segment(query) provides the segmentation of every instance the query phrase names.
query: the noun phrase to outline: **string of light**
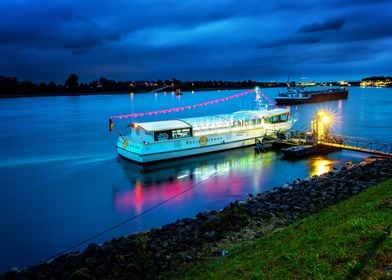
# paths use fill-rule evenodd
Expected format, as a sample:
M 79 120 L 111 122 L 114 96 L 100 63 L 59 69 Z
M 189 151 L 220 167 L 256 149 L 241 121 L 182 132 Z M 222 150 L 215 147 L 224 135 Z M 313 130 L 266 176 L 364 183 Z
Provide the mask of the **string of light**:
M 169 113 L 192 109 L 199 107 L 215 104 L 233 99 L 247 95 L 256 91 L 253 89 L 251 90 L 246 91 L 226 97 L 208 101 L 205 102 L 192 105 L 185 106 L 166 109 L 141 113 L 126 114 L 124 115 L 111 116 L 110 119 L 118 119 L 135 118 L 147 116 L 151 116 L 156 115 Z
M 114 119 L 120 119 L 135 118 L 163 114 L 182 111 L 196 108 L 210 105 L 215 104 L 233 99 L 241 97 L 255 92 L 257 96 L 256 98 L 259 99 L 261 95 L 271 104 L 273 104 L 277 109 L 277 106 L 270 98 L 260 91 L 258 87 L 256 89 L 252 89 L 226 97 L 208 101 L 192 105 L 160 110 L 141 113 L 126 114 L 124 115 L 111 116 L 109 119 L 109 130 L 112 131 L 114 124 Z

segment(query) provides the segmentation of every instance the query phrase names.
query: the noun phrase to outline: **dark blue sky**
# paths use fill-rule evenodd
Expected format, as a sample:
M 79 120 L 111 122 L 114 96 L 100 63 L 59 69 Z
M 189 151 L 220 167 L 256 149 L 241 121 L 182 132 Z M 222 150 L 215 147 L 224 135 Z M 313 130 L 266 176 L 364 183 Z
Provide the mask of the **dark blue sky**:
M 116 80 L 157 79 L 203 80 L 212 79 L 237 80 L 252 79 L 262 81 L 273 80 L 286 81 L 288 73 L 292 80 L 354 80 L 373 75 L 392 75 L 392 1 L 334 0 L 297 1 L 291 0 L 242 0 L 238 1 L 218 0 L 59 0 L 0 0 L 0 75 L 13 76 L 23 80 L 63 82 L 71 72 L 78 74 L 81 81 L 90 81 L 103 77 Z

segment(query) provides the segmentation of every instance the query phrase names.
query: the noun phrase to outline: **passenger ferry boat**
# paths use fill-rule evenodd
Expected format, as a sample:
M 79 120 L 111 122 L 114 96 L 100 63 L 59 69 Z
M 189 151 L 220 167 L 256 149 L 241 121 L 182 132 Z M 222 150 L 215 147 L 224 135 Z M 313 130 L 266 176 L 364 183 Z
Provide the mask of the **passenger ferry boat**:
M 223 114 L 219 115 L 149 122 L 134 122 L 128 125 L 130 132 L 128 135 L 120 135 L 117 142 L 117 150 L 120 156 L 139 163 L 147 163 L 219 151 L 253 145 L 255 144 L 255 138 L 261 139 L 266 136 L 274 136 L 278 133 L 284 133 L 291 129 L 295 122 L 291 117 L 288 109 L 262 107 L 255 110 L 239 111 L 229 114 Z

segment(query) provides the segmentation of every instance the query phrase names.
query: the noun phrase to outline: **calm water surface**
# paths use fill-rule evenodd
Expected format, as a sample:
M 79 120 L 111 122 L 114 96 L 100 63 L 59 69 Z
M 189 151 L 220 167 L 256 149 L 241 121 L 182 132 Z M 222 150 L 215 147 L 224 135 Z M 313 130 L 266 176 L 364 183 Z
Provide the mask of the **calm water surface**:
M 194 104 L 231 95 L 241 91 L 212 91 L 208 92 L 185 92 L 183 96 L 176 96 L 171 93 L 102 95 L 94 96 L 0 99 L 0 226 L 0 273 L 15 266 L 21 268 L 45 259 L 119 223 L 131 218 L 164 201 L 168 202 L 97 238 L 93 242 L 101 243 L 111 238 L 163 225 L 183 217 L 192 217 L 201 211 L 222 208 L 232 201 L 279 186 L 296 178 L 319 174 L 341 166 L 347 161 L 360 162 L 367 154 L 346 151 L 336 152 L 327 156 L 313 157 L 293 162 L 282 159 L 282 154 L 273 152 L 255 154 L 252 147 L 217 153 L 151 165 L 145 168 L 117 157 L 115 148 L 117 133 L 108 133 L 108 117 L 112 115 L 150 111 Z M 349 99 L 291 107 L 292 113 L 298 120 L 295 129 L 306 129 L 316 109 L 328 109 L 334 113 L 334 132 L 349 135 L 392 142 L 392 89 L 372 89 L 350 88 Z M 255 107 L 253 94 L 242 98 L 183 112 L 157 116 L 148 120 L 167 119 L 224 113 Z M 280 89 L 264 89 L 263 93 L 272 98 Z M 119 128 L 125 123 L 118 123 Z

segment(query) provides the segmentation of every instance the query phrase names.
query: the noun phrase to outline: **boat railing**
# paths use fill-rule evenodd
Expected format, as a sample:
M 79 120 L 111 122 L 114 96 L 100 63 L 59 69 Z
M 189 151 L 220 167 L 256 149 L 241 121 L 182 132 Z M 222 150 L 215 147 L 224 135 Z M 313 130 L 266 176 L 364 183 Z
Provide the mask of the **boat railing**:
M 212 134 L 217 133 L 225 133 L 232 132 L 243 131 L 244 129 L 248 130 L 249 129 L 255 129 L 264 127 L 262 125 L 262 124 L 245 124 L 240 126 L 234 125 L 236 126 L 231 126 L 219 128 L 209 128 L 211 127 L 205 128 L 201 127 L 201 129 L 193 129 L 193 135 L 195 136 Z

